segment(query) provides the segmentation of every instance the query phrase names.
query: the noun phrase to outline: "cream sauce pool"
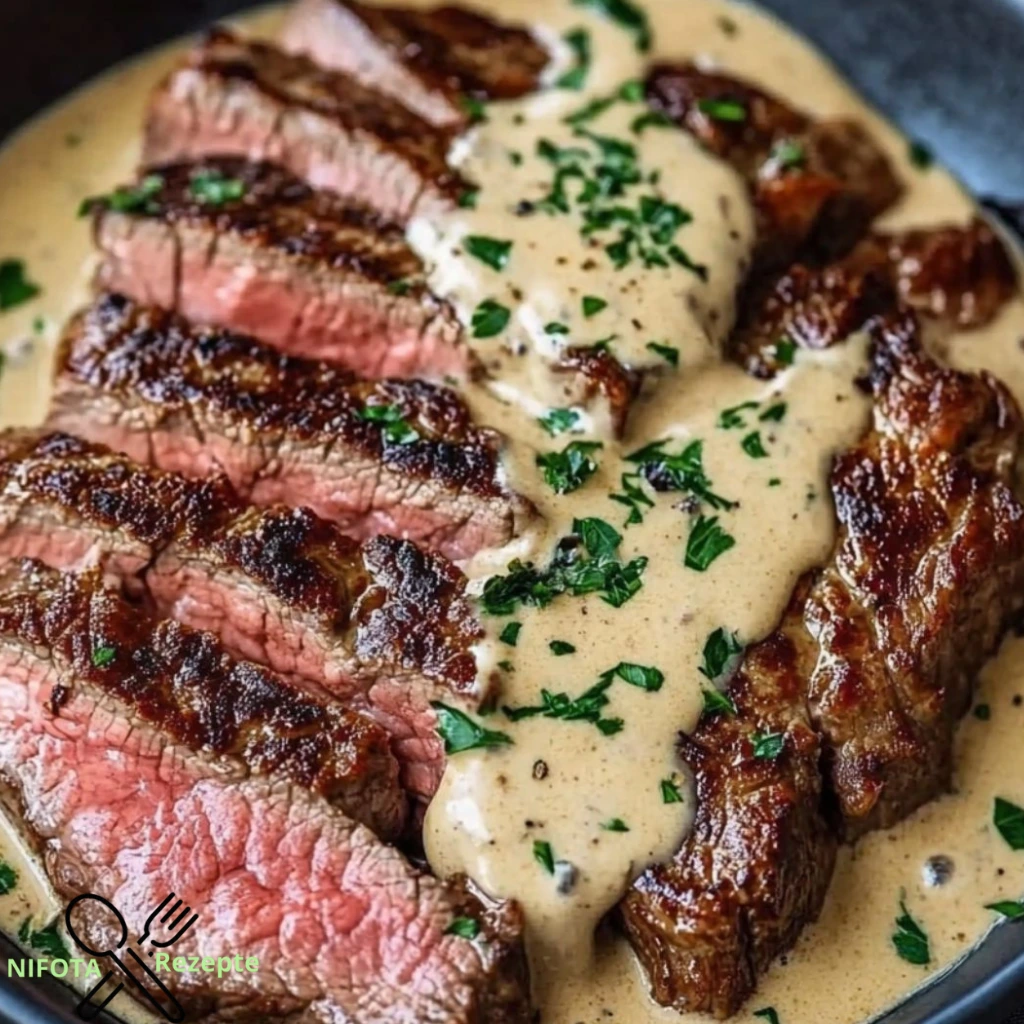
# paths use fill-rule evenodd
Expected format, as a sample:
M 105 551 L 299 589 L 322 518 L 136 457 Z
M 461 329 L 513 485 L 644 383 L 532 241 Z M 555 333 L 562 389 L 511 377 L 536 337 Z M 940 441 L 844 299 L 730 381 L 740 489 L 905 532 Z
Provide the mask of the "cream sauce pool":
M 835 536 L 826 484 L 829 459 L 863 432 L 869 409 L 852 384 L 866 357 L 863 338 L 819 356 L 801 354 L 786 374 L 766 385 L 720 363 L 736 290 L 752 245 L 752 214 L 741 182 L 679 132 L 633 126 L 643 109 L 624 85 L 653 57 L 699 59 L 752 79 L 819 116 L 856 115 L 890 150 L 909 188 L 890 223 L 930 225 L 970 217 L 973 205 L 945 172 L 912 167 L 906 141 L 865 107 L 814 51 L 766 14 L 719 0 L 647 0 L 654 51 L 641 56 L 624 29 L 567 0 L 476 0 L 499 17 L 529 22 L 553 49 L 552 83 L 575 64 L 565 33 L 587 30 L 592 58 L 583 90 L 552 89 L 515 103 L 487 105 L 487 119 L 456 144 L 451 157 L 481 187 L 474 207 L 410 226 L 410 240 L 429 263 L 432 286 L 453 300 L 491 382 L 466 394 L 478 416 L 510 437 L 505 463 L 510 483 L 538 504 L 539 520 L 506 550 L 484 554 L 467 567 L 476 593 L 514 558 L 546 568 L 577 520 L 590 520 L 591 558 L 605 550 L 625 571 L 602 591 L 487 616 L 488 635 L 478 651 L 482 674 L 498 673 L 505 707 L 479 723 L 512 741 L 453 755 L 426 824 L 427 853 L 437 871 L 468 870 L 489 892 L 519 898 L 527 913 L 536 992 L 545 1024 L 697 1020 L 653 1007 L 627 946 L 597 926 L 644 864 L 672 855 L 693 817 L 691 783 L 674 754 L 674 735 L 695 726 L 707 696 L 726 691 L 735 645 L 752 643 L 773 629 L 797 576 L 826 558 Z M 991 825 L 994 796 L 1024 804 L 1024 641 L 1010 640 L 984 674 L 978 701 L 991 709 L 987 721 L 970 716 L 959 731 L 956 790 L 899 827 L 843 851 L 823 916 L 769 973 L 747 1011 L 773 1006 L 783 1024 L 852 1023 L 867 1019 L 925 980 L 929 972 L 898 959 L 891 942 L 901 895 L 932 941 L 933 969 L 957 959 L 982 936 L 995 917 L 983 904 L 1024 894 L 1024 856 L 1012 852 Z M 86 298 L 90 264 L 88 227 L 74 217 L 79 201 L 131 175 L 147 91 L 174 58 L 173 47 L 115 71 L 35 122 L 0 152 L 0 259 L 20 258 L 42 294 L 0 317 L 7 362 L 0 383 L 0 425 L 38 423 L 45 411 L 52 341 L 64 318 Z M 615 268 L 614 227 L 587 234 L 579 212 L 545 213 L 567 163 L 588 170 L 603 160 L 623 161 L 639 173 L 622 200 L 666 228 L 645 237 L 655 265 Z M 600 408 L 581 408 L 552 367 L 565 345 L 602 342 L 624 362 L 647 369 L 646 390 L 621 442 Z M 1024 400 L 1024 303 L 1017 299 L 990 328 L 951 340 L 947 357 L 957 365 L 991 368 Z M 680 492 L 657 495 L 640 481 L 629 455 L 658 440 L 664 453 L 700 458 L 700 508 Z M 0 898 L 0 924 L 13 933 L 30 914 L 41 925 L 56 907 L 8 836 L 3 856 L 22 876 L 18 887 Z M 593 99 L 618 97 L 579 134 L 564 120 Z M 588 719 L 544 714 L 544 690 L 556 705 L 589 696 Z M 941 888 L 926 883 L 925 863 L 938 854 L 953 860 L 953 877 Z M 273 36 L 279 15 L 273 10 L 242 19 L 248 32 Z M 517 217 L 523 201 L 542 210 Z

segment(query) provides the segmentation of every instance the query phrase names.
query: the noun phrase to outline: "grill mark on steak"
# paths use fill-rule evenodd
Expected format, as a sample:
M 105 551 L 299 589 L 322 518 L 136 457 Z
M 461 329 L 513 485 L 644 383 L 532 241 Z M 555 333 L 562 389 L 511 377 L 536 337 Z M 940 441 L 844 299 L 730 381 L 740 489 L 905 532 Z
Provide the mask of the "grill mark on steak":
M 525 27 L 501 24 L 484 15 L 452 5 L 425 9 L 375 6 L 348 0 L 302 0 L 292 6 L 282 35 L 283 45 L 290 50 L 305 53 L 323 66 L 352 75 L 356 80 L 396 100 L 438 127 L 461 129 L 469 123 L 465 100 L 515 99 L 536 90 L 550 54 Z
M 369 206 L 390 218 L 403 222 L 413 215 L 450 208 L 469 187 L 445 162 L 451 134 L 435 128 L 389 98 L 373 92 L 347 76 L 320 68 L 305 57 L 287 54 L 269 44 L 244 40 L 223 28 L 213 29 L 156 91 L 149 107 L 143 154 L 144 164 L 155 165 L 187 161 L 218 155 L 278 163 L 314 187 L 332 191 Z
M 197 477 L 222 469 L 245 497 L 257 504 L 303 504 L 361 539 L 385 532 L 416 540 L 452 558 L 465 558 L 482 547 L 506 544 L 534 512 L 530 503 L 506 489 L 499 461 L 500 437 L 495 431 L 475 426 L 456 392 L 420 381 L 366 381 L 340 369 L 277 354 L 252 340 L 213 328 L 195 328 L 173 314 L 107 294 L 71 322 L 61 343 L 50 425 L 121 450 L 138 460 Z M 365 419 L 367 408 L 388 406 L 417 436 L 394 440 L 386 423 Z
M 260 958 L 260 971 L 218 978 L 202 974 L 172 974 L 165 980 L 192 1021 L 236 1016 L 347 1020 L 357 1024 L 403 1024 L 411 1019 L 449 1024 L 527 1024 L 529 1012 L 521 913 L 515 905 L 486 902 L 462 880 L 449 885 L 412 868 L 403 857 L 311 791 L 247 773 L 179 742 L 135 711 L 106 702 L 101 671 L 90 664 L 91 643 L 125 640 L 123 608 L 105 621 L 112 594 L 95 591 L 95 576 L 55 580 L 45 569 L 20 566 L 6 569 L 0 582 L 0 767 L 13 817 L 37 843 L 49 879 L 64 900 L 89 891 L 118 905 L 132 934 L 141 934 L 145 920 L 168 891 L 180 894 L 199 915 L 196 924 L 175 946 L 175 955 L 202 955 L 210 950 L 241 949 Z M 75 928 L 97 948 L 109 948 L 111 920 L 83 913 Z M 481 926 L 479 942 L 445 934 L 452 920 L 472 916 Z M 267 755 L 280 762 L 281 752 L 268 745 Z M 132 699 L 154 696 L 144 685 Z M 149 648 L 131 653 L 136 666 Z M 174 680 L 180 694 L 188 688 L 184 680 Z
M 97 277 L 100 288 L 175 311 L 195 323 L 213 324 L 254 337 L 290 355 L 332 361 L 366 377 L 467 375 L 470 368 L 469 348 L 461 343 L 461 326 L 451 306 L 428 293 L 422 263 L 406 242 L 402 229 L 374 212 L 308 186 L 280 167 L 233 158 L 210 158 L 194 164 L 175 164 L 146 169 L 139 179 L 157 176 L 164 183 L 144 208 L 118 212 L 105 200 L 93 201 L 95 239 L 103 258 Z M 197 199 L 191 184 L 203 173 L 243 183 L 244 195 L 215 205 Z
M 823 261 L 842 255 L 862 236 L 873 219 L 898 200 L 903 190 L 887 157 L 856 121 L 841 119 L 816 121 L 746 81 L 723 74 L 705 71 L 691 64 L 657 64 L 649 73 L 646 87 L 648 103 L 691 134 L 713 154 L 730 163 L 750 186 L 758 219 L 758 243 L 755 253 L 755 271 L 763 273 L 785 267 L 799 255 Z M 726 102 L 742 105 L 744 117 L 736 120 L 715 119 L 707 103 Z M 780 158 L 780 143 L 798 146 L 801 157 L 796 162 Z
M 360 545 L 305 509 L 255 509 L 244 505 L 224 478 L 195 481 L 134 463 L 126 457 L 66 435 L 13 431 L 0 436 L 0 561 L 29 556 L 58 569 L 76 570 L 95 564 L 165 616 L 217 633 L 231 654 L 265 664 L 315 698 L 333 697 L 370 714 L 388 729 L 402 768 L 402 784 L 420 800 L 431 797 L 440 779 L 445 759 L 430 701 L 439 700 L 475 711 L 494 695 L 479 691 L 473 647 L 483 633 L 465 595 L 465 579 L 455 567 L 404 542 L 382 537 Z
M 399 835 L 405 823 L 405 799 L 398 785 L 398 765 L 389 751 L 386 731 L 371 721 L 335 702 L 325 703 L 301 696 L 265 668 L 230 657 L 212 634 L 169 621 L 155 621 L 103 585 L 100 570 L 88 570 L 80 575 L 60 574 L 34 561 L 14 560 L 0 570 L 0 635 L 8 649 L 44 648 L 58 676 L 48 708 L 58 720 L 66 703 L 82 693 L 98 707 L 116 708 L 111 713 L 136 718 L 197 753 L 233 766 L 234 776 L 263 775 L 281 778 L 325 797 L 353 818 L 387 838 Z

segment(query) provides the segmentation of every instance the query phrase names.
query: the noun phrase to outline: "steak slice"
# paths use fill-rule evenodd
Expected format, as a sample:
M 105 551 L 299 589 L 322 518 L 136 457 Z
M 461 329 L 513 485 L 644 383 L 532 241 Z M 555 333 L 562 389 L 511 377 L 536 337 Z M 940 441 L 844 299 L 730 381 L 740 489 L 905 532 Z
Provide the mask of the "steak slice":
M 93 440 L 165 469 L 199 477 L 222 470 L 244 497 L 258 505 L 289 504 L 308 506 L 358 539 L 388 533 L 415 540 L 454 559 L 468 557 L 480 548 L 507 543 L 533 511 L 528 502 L 506 489 L 499 458 L 500 440 L 496 432 L 473 425 L 466 408 L 454 391 L 418 381 L 366 381 L 340 369 L 279 355 L 252 340 L 213 328 L 195 328 L 175 315 L 107 294 L 69 324 L 58 355 L 56 388 L 49 420 L 51 427 Z
M 790 947 L 803 926 L 819 913 L 835 851 L 823 807 L 837 807 L 840 832 L 848 839 L 902 818 L 949 786 L 954 725 L 969 703 L 974 677 L 1024 602 L 1024 511 L 1010 490 L 1023 427 L 1011 397 L 994 379 L 944 370 L 923 352 L 911 313 L 876 320 L 871 378 L 875 401 L 873 430 L 835 463 L 831 485 L 841 529 L 832 562 L 799 589 L 779 631 L 751 649 L 731 690 L 737 716 L 705 717 L 680 752 L 697 779 L 698 805 L 695 827 L 672 862 L 646 871 L 621 906 L 625 928 L 648 972 L 656 999 L 681 1010 L 706 1011 L 723 1018 L 737 1011 L 773 959 Z M 753 732 L 783 734 L 783 754 L 774 761 L 756 757 L 750 739 Z M 819 758 L 825 772 L 824 787 L 816 780 Z
M 525 27 L 500 24 L 483 15 L 451 5 L 425 9 L 377 6 L 346 0 L 301 0 L 292 6 L 282 37 L 285 48 L 305 53 L 321 65 L 345 73 L 397 101 L 437 127 L 460 129 L 469 123 L 466 100 L 515 99 L 535 90 L 550 58 L 547 51 Z
M 369 714 L 389 730 L 405 788 L 423 800 L 433 796 L 443 770 L 444 754 L 431 701 L 440 701 L 474 712 L 494 696 L 479 690 L 472 646 L 483 634 L 465 595 L 465 579 L 457 569 L 405 542 L 383 537 L 360 545 L 305 509 L 255 509 L 242 504 L 224 478 L 196 481 L 134 463 L 126 457 L 66 435 L 11 432 L 0 436 L 0 562 L 30 556 L 58 569 L 78 570 L 95 565 L 161 614 L 216 633 L 231 654 L 265 664 L 308 695 L 338 699 Z
M 148 113 L 142 161 L 149 166 L 194 160 L 217 155 L 278 163 L 315 188 L 327 189 L 370 206 L 386 217 L 405 222 L 410 216 L 452 207 L 467 190 L 467 185 L 445 162 L 451 135 L 429 124 L 393 100 L 376 93 L 346 75 L 321 69 L 306 57 L 288 54 L 267 43 L 244 40 L 223 28 L 213 29 L 156 90 Z
M 47 875 L 61 898 L 94 893 L 118 906 L 132 936 L 144 934 L 146 920 L 168 893 L 176 893 L 198 914 L 194 926 L 174 944 L 174 956 L 247 955 L 259 957 L 258 973 L 169 973 L 164 980 L 191 1021 L 231 1018 L 351 1021 L 355 1024 L 408 1024 L 411 1020 L 455 1024 L 527 1024 L 529 1013 L 521 915 L 516 905 L 484 903 L 463 883 L 448 885 L 416 870 L 397 852 L 315 793 L 251 773 L 240 758 L 213 757 L 203 740 L 246 749 L 246 759 L 279 767 L 294 749 L 298 766 L 313 764 L 323 743 L 307 719 L 280 706 L 264 707 L 259 692 L 250 709 L 204 695 L 196 715 L 192 689 L 205 683 L 175 673 L 170 691 L 150 675 L 149 657 L 164 654 L 151 640 L 142 650 L 117 646 L 113 662 L 98 667 L 96 653 L 127 641 L 125 608 L 92 577 L 62 577 L 23 565 L 9 567 L 0 581 L 0 771 L 13 817 L 35 842 Z M 93 901 L 79 904 L 74 930 L 93 948 L 117 949 L 121 926 Z M 479 923 L 477 942 L 447 933 L 454 920 L 467 916 Z M 277 716 L 286 746 L 254 728 L 260 714 Z M 104 677 L 131 664 L 114 701 Z M 170 699 L 171 715 L 154 711 L 154 702 Z M 180 699 L 184 717 L 179 724 L 172 708 Z M 241 726 L 237 740 L 228 738 L 234 722 Z
M 100 714 L 130 717 L 145 731 L 161 730 L 175 743 L 229 766 L 234 777 L 271 776 L 310 790 L 384 836 L 398 836 L 405 822 L 405 799 L 398 785 L 398 766 L 389 750 L 386 732 L 370 720 L 334 702 L 321 702 L 300 695 L 267 669 L 229 656 L 214 635 L 167 620 L 155 620 L 105 586 L 97 568 L 78 575 L 58 573 L 33 560 L 13 560 L 0 569 L 1 645 L 8 679 L 20 671 L 31 678 L 30 658 L 14 656 L 23 645 L 49 648 L 50 712 L 58 720 L 65 705 L 82 697 Z
M 688 64 L 654 66 L 647 78 L 647 99 L 653 108 L 687 130 L 714 155 L 728 161 L 749 183 L 759 220 L 759 242 L 755 256 L 755 270 L 768 271 L 789 265 L 799 254 L 824 260 L 843 254 L 864 234 L 873 219 L 899 199 L 902 188 L 886 155 L 857 122 L 843 119 L 816 121 L 745 81 Z
M 134 184 L 92 201 L 95 241 L 103 257 L 97 279 L 100 288 L 178 312 L 195 323 L 212 324 L 253 336 L 287 354 L 337 363 L 368 378 L 466 375 L 469 367 L 469 349 L 461 343 L 461 326 L 450 305 L 432 296 L 423 284 L 424 268 L 399 227 L 367 209 L 309 187 L 281 168 L 236 158 L 211 158 L 195 164 L 175 164 L 146 170 Z M 222 190 L 213 202 L 206 198 L 213 182 Z

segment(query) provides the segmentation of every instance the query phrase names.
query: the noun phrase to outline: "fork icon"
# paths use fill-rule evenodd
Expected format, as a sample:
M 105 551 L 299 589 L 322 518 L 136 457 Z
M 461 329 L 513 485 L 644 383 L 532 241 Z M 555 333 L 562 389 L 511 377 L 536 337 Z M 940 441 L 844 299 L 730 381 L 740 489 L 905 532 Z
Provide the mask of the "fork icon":
M 154 948 L 165 948 L 173 944 L 186 934 L 198 918 L 198 914 L 192 912 L 189 905 L 179 912 L 183 902 L 178 898 L 169 908 L 165 909 L 175 898 L 175 893 L 171 892 L 152 912 L 145 923 L 144 929 L 139 938 L 139 945 L 143 946 L 149 940 Z M 154 933 L 167 935 L 171 937 L 157 939 L 152 937 Z

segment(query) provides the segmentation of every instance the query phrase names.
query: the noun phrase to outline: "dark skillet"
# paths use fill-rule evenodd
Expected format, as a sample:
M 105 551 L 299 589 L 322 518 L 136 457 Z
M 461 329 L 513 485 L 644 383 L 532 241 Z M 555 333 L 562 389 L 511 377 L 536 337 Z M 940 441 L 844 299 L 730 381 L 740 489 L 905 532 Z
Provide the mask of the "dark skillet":
M 978 195 L 986 197 L 1007 223 L 1024 233 L 1024 135 L 1020 124 L 1024 99 L 1024 0 L 761 0 L 763 4 L 814 40 L 875 104 L 915 138 L 924 141 Z M 61 3 L 42 0 L 0 0 L 0 140 L 33 114 L 113 63 L 251 4 L 230 0 L 79 0 Z M 982 947 L 955 970 L 887 1016 L 878 1024 L 1001 1024 L 1024 1024 L 1024 925 L 1001 927 Z M 41 1024 L 78 1020 L 70 1013 L 75 1001 L 66 987 L 51 982 L 8 979 L 5 963 L 0 976 L 0 1023 Z M 0 939 L 0 963 L 14 950 Z

